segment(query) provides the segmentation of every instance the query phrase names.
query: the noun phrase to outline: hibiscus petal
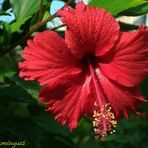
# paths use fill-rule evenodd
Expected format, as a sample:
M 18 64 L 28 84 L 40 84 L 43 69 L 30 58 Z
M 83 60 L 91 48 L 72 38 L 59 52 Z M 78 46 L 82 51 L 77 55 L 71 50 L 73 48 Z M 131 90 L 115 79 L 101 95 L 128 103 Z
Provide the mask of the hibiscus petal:
M 76 9 L 72 9 L 67 6 L 63 10 L 59 10 L 58 13 L 62 18 L 61 18 L 64 23 L 68 26 L 68 29 L 65 35 L 65 39 L 71 48 L 72 52 L 80 58 L 86 53 L 93 53 L 97 56 L 103 55 L 113 47 L 118 38 L 119 34 L 119 25 L 113 17 L 107 12 L 103 9 L 99 9 L 95 7 L 92 8 L 84 4 L 83 2 L 80 2 L 76 4 Z
M 66 84 L 63 83 L 55 87 L 51 87 L 47 85 L 47 86 L 40 91 L 40 95 L 39 95 L 41 103 L 46 104 L 48 108 L 47 111 L 48 111 L 52 112 L 55 118 L 56 119 L 63 124 L 67 124 L 70 129 L 72 130 L 76 128 L 77 126 L 78 121 L 79 121 L 82 114 L 85 114 L 85 110 L 86 111 L 88 110 L 85 108 L 88 103 L 88 98 L 90 94 L 90 82 L 91 78 L 90 77 L 86 77 L 84 80 L 84 76 L 73 82 Z
M 123 114 L 127 117 L 128 115 L 126 114 L 130 111 L 135 111 L 135 108 L 141 103 L 147 102 L 143 99 L 143 98 L 138 89 L 139 88 L 134 87 L 132 88 L 124 87 L 118 84 L 114 81 L 109 79 L 103 75 L 99 69 L 96 69 L 98 78 L 102 88 L 104 90 L 103 92 L 106 97 L 106 98 L 111 105 L 117 117 L 118 117 L 122 114 Z
M 19 64 L 20 72 L 20 76 L 25 78 L 27 80 L 35 80 L 39 81 L 40 85 L 43 85 L 49 83 L 52 85 L 56 83 L 58 83 L 64 79 L 66 79 L 74 77 L 80 73 L 81 69 L 76 66 L 77 62 L 75 58 L 70 51 L 68 47 L 63 38 L 60 37 L 57 33 L 50 31 L 45 31 L 42 33 L 37 33 L 33 40 L 29 40 L 27 43 L 28 45 L 25 49 L 23 54 L 22 55 L 23 60 L 24 58 L 24 62 L 20 62 Z
M 114 54 L 112 58 L 111 57 L 109 58 L 109 55 L 105 57 L 102 56 L 102 63 L 99 64 L 99 66 L 101 70 L 107 77 L 112 79 L 119 83 L 125 86 L 132 87 L 137 86 L 144 78 L 148 72 L 148 44 L 147 40 L 148 36 L 148 30 L 145 30 L 142 26 L 138 31 L 134 32 L 122 33 L 121 34 L 120 40 L 116 47 L 115 51 L 114 49 Z M 113 60 L 107 62 L 107 59 L 111 59 Z

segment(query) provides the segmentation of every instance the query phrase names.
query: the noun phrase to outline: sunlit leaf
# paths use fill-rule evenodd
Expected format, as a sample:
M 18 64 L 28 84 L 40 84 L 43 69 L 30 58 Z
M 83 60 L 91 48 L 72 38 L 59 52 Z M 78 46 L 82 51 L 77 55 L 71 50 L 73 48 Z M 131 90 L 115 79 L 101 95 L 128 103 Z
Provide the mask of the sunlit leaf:
M 131 16 L 137 16 L 142 15 L 148 13 L 148 3 L 145 3 L 141 5 L 133 8 L 131 8 L 122 12 L 120 15 Z
M 40 0 L 30 0 L 32 1 L 28 0 L 10 0 L 11 3 L 13 7 L 13 12 L 15 13 L 16 17 L 17 20 L 26 19 L 32 16 L 32 14 L 36 13 L 39 9 L 40 7 Z M 47 3 L 47 2 L 48 1 L 44 0 L 44 4 Z
M 100 8 L 104 8 L 108 11 L 114 15 L 116 15 L 120 12 L 130 8 L 133 7 L 140 5 L 144 3 L 144 0 L 94 0 L 90 1 L 89 5 L 94 6 L 96 6 Z
M 20 27 L 21 25 L 25 23 L 25 21 L 29 19 L 33 14 L 39 11 L 40 7 L 40 0 L 30 0 L 32 1 L 28 0 L 10 0 L 11 3 L 13 8 L 13 11 L 16 17 L 16 21 L 13 25 L 12 23 L 13 32 L 17 31 Z M 45 5 L 49 3 L 47 0 L 44 0 L 43 3 Z

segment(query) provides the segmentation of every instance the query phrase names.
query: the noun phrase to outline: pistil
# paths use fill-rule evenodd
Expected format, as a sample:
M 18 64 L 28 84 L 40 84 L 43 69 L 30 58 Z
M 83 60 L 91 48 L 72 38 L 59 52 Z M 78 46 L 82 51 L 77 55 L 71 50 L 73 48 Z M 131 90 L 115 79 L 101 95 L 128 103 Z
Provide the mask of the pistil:
M 110 103 L 108 103 L 102 90 L 101 85 L 98 78 L 94 68 L 89 58 L 87 58 L 87 61 L 92 79 L 94 86 L 96 94 L 95 99 L 94 106 L 93 121 L 93 125 L 96 139 L 100 138 L 103 142 L 104 140 L 104 139 L 107 135 L 107 134 L 109 131 L 111 135 L 112 134 L 115 132 L 114 128 L 116 127 L 117 121 L 116 121 L 114 113 L 113 114 L 112 109 Z
M 109 103 L 104 105 L 98 113 L 97 109 L 98 110 L 97 106 L 98 107 L 96 104 L 96 102 L 94 103 L 95 107 L 93 117 L 94 121 L 93 119 L 93 124 L 94 130 L 96 137 L 96 139 L 100 138 L 103 142 L 105 140 L 103 139 L 107 136 L 107 132 L 111 132 L 109 133 L 112 134 L 116 131 L 114 129 L 116 126 L 117 122 L 115 118 L 114 114 L 111 110 L 111 108 Z

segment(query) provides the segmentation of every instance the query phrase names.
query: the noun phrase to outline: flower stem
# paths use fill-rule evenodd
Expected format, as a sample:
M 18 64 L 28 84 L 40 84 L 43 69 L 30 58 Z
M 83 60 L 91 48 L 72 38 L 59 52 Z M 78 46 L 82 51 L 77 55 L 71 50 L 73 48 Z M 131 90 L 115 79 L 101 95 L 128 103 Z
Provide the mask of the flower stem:
M 43 10 L 43 0 L 40 0 L 40 8 L 38 18 L 37 22 L 40 22 L 42 20 Z

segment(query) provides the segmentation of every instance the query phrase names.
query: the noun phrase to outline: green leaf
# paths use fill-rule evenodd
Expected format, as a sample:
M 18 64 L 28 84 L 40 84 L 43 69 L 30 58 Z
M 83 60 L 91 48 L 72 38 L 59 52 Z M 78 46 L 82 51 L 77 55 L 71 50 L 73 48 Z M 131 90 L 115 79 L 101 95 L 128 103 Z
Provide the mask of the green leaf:
M 4 71 L 6 72 L 2 71 L 0 74 L 0 82 L 3 82 L 5 78 L 5 77 L 10 78 L 16 73 L 13 71 Z
M 11 25 L 6 22 L 2 21 L 1 20 L 0 25 L 2 25 L 3 29 L 3 44 L 6 44 L 4 43 L 8 44 L 10 42 L 11 38 Z
M 145 3 L 141 5 L 133 8 L 131 8 L 122 12 L 121 11 L 121 15 L 130 16 L 137 16 L 142 15 L 148 13 L 148 3 Z
M 147 92 L 148 88 L 148 76 L 142 83 L 140 86 L 140 88 L 142 92 L 142 93 L 147 99 L 148 95 L 148 90 Z
M 56 134 L 61 133 L 59 134 L 64 134 L 68 133 L 68 131 L 66 127 L 65 126 L 61 126 L 60 123 L 59 123 L 56 121 L 48 114 L 47 116 L 40 116 L 32 117 L 35 123 L 39 126 L 44 129 L 48 132 Z
M 32 16 L 32 14 L 33 14 L 39 10 L 40 0 L 30 0 L 32 1 L 28 0 L 10 0 L 11 3 L 13 7 L 13 12 L 15 13 L 16 17 L 17 20 L 26 19 Z
M 1 35 L 0 38 L 0 46 L 4 41 L 4 36 Z
M 11 29 L 11 33 L 15 33 L 13 32 L 19 31 L 20 28 L 22 24 L 24 24 L 27 19 L 22 19 L 20 20 L 19 20 L 11 24 L 10 23 Z
M 43 21 L 46 19 L 50 16 L 50 11 L 49 12 L 50 4 L 52 3 L 50 2 L 46 5 L 42 7 L 42 15 L 40 16 L 40 18 L 39 18 L 39 14 L 34 15 L 30 23 L 30 30 L 32 30 L 32 28 L 34 27 L 38 21 Z M 39 20 L 39 19 L 41 19 Z
M 125 23 L 121 22 L 119 22 L 121 30 L 124 31 L 136 30 L 140 27 L 139 26 Z
M 13 8 L 13 11 L 16 17 L 16 22 L 15 22 L 13 27 L 12 28 L 15 26 L 15 29 L 13 29 L 13 32 L 17 31 L 19 29 L 21 25 L 25 23 L 26 19 L 27 21 L 31 16 L 32 18 L 32 15 L 39 11 L 40 7 L 40 0 L 10 0 L 11 4 Z M 49 4 L 48 3 L 48 1 L 47 0 L 43 0 L 43 5 Z
M 36 103 L 35 99 L 33 99 L 31 95 L 29 95 L 27 91 L 26 91 L 20 87 L 15 85 L 11 85 L 11 86 L 0 87 L 0 102 L 15 102 L 30 103 Z
M 6 11 L 7 10 L 10 8 L 11 8 L 10 0 L 3 0 L 3 3 L 1 3 L 2 5 L 2 10 Z M 2 2 L 2 1 L 1 0 L 1 2 Z
M 93 0 L 88 4 L 91 6 L 96 6 L 100 8 L 104 8 L 111 13 L 111 14 L 116 15 L 121 12 L 127 9 L 140 5 L 144 3 L 144 0 Z
M 37 82 L 33 81 L 25 81 L 22 79 L 17 75 L 16 75 L 12 77 L 11 80 L 13 82 L 18 86 L 19 86 L 28 92 L 28 94 L 29 94 L 34 98 L 38 99 L 38 92 L 40 88 L 40 87 Z
M 42 21 L 46 20 L 50 15 L 49 11 L 46 11 L 44 14 L 43 19 L 42 17 Z
M 34 146 L 33 148 L 40 148 L 40 140 L 43 139 L 43 133 L 42 129 L 38 128 L 31 118 L 29 117 L 23 117 L 17 116 L 11 115 L 13 116 L 2 117 L 1 115 L 0 120 L 0 130 L 1 128 L 5 129 L 5 133 L 7 130 L 9 131 L 14 135 L 13 137 L 19 137 L 17 138 L 21 139 L 29 140 Z M 11 137 L 7 137 L 10 138 L 11 138 Z M 25 147 L 27 147 L 26 145 Z
M 4 11 L 0 9 L 0 15 L 7 15 L 12 16 L 10 14 L 5 11 Z
M 0 74 L 3 74 L 7 72 L 14 71 L 15 69 L 14 61 L 13 60 L 11 56 L 9 55 L 11 54 L 6 54 L 6 55 L 0 58 Z

